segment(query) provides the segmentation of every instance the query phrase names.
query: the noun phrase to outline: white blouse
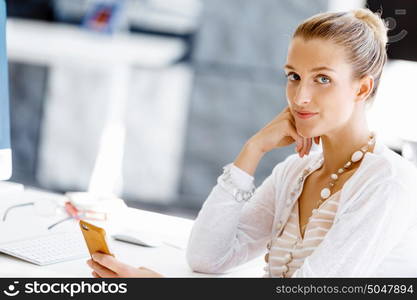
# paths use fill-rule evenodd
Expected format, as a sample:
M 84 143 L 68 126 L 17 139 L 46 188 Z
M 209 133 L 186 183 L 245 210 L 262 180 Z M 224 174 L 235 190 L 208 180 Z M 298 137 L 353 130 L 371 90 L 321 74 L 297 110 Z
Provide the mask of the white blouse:
M 417 277 L 417 169 L 413 164 L 384 145 L 376 136 L 374 151 L 365 154 L 359 167 L 345 183 L 339 194 L 339 205 L 332 225 L 321 242 L 294 272 L 291 277 Z M 219 184 L 221 175 L 205 201 L 195 221 L 190 235 L 186 254 L 187 262 L 194 271 L 209 273 L 219 273 L 224 272 L 266 253 L 268 242 L 281 234 L 289 220 L 303 182 L 297 180 L 305 168 L 312 167 L 323 154 L 319 150 L 301 158 L 296 153 L 289 156 L 274 167 L 271 175 L 266 178 L 247 202 L 237 202 L 230 190 Z M 254 178 L 242 170 L 232 165 L 232 178 L 234 183 L 243 189 L 249 189 Z

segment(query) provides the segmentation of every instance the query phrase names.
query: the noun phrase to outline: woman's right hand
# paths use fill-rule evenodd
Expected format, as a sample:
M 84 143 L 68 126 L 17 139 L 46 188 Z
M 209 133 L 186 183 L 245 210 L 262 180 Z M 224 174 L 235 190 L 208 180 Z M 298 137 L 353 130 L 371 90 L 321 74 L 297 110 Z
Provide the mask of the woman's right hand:
M 312 146 L 312 138 L 305 138 L 298 134 L 295 124 L 294 116 L 292 114 L 288 106 L 282 111 L 276 117 L 247 141 L 244 147 L 234 162 L 235 165 L 250 174 L 253 175 L 262 156 L 266 153 L 276 148 L 287 146 L 291 144 L 296 143 L 295 151 L 298 152 L 300 157 L 302 157 L 306 154 L 308 155 Z M 320 137 L 314 137 L 314 143 L 319 144 Z
M 297 131 L 294 118 L 288 106 L 270 122 L 253 136 L 252 136 L 248 142 L 258 148 L 262 153 L 266 153 L 276 148 L 287 146 L 293 143 L 296 143 L 295 151 L 297 151 L 302 158 L 306 154 L 308 155 L 312 146 L 312 138 L 303 138 Z M 314 137 L 314 143 L 319 144 L 320 137 Z

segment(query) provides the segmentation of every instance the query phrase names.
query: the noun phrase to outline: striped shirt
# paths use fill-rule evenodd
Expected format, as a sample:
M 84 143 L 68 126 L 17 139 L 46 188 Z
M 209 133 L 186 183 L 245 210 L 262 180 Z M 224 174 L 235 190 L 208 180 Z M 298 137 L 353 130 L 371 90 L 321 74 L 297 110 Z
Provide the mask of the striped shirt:
M 269 251 L 265 256 L 265 260 L 267 264 L 264 269 L 266 273 L 263 277 L 292 277 L 293 273 L 303 264 L 305 258 L 313 253 L 313 252 L 319 245 L 332 225 L 338 207 L 341 189 L 322 203 L 318 208 L 313 210 L 311 215 L 305 228 L 304 236 L 301 235 L 299 219 L 299 201 L 297 200 L 293 206 L 290 216 L 281 234 L 273 239 L 269 245 Z

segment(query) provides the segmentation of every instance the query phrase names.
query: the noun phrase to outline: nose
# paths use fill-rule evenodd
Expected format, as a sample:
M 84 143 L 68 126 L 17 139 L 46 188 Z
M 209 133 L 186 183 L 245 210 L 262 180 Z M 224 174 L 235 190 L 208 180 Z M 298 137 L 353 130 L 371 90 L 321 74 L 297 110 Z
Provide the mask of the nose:
M 301 107 L 307 104 L 311 101 L 312 96 L 308 87 L 300 82 L 300 83 L 297 88 L 294 99 L 294 103 L 300 107 Z

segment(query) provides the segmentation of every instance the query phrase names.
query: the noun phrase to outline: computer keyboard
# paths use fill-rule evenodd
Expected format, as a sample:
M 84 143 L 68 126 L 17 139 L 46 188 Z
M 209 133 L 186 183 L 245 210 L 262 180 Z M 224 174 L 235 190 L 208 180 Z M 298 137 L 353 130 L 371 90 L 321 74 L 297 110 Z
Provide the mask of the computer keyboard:
M 21 240 L 0 244 L 0 251 L 7 254 L 38 265 L 47 265 L 67 261 L 83 258 L 89 256 L 88 250 L 80 232 L 55 232 L 22 240 Z

